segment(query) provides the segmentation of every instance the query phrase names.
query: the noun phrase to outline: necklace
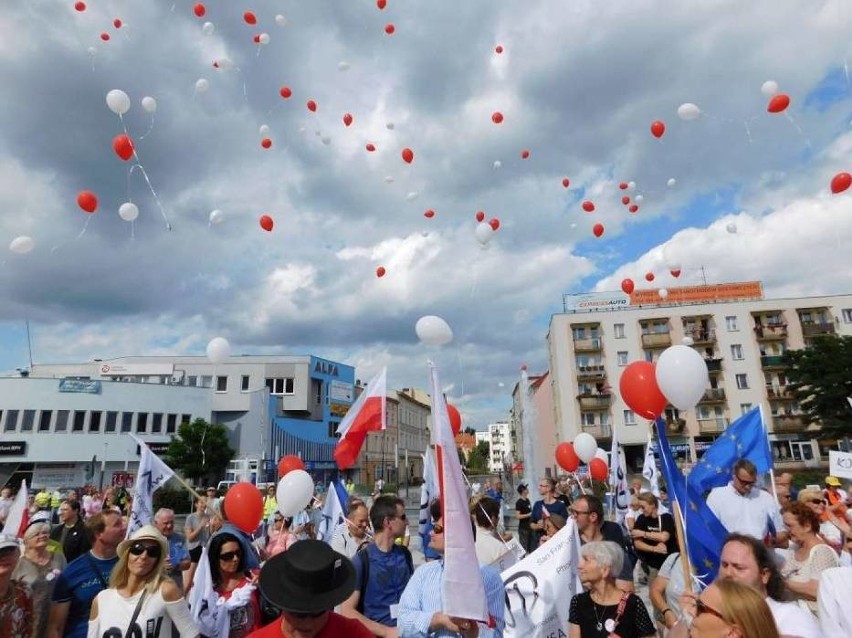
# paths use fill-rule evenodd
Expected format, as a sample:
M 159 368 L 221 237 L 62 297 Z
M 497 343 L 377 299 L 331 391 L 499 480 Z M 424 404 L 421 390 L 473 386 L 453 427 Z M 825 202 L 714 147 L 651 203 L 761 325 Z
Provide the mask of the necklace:
M 601 616 L 598 616 L 598 605 L 592 598 L 594 616 L 595 614 L 596 623 L 595 627 L 598 632 L 601 632 L 604 628 L 605 621 L 607 621 L 607 610 L 605 605 L 602 605 L 602 612 Z

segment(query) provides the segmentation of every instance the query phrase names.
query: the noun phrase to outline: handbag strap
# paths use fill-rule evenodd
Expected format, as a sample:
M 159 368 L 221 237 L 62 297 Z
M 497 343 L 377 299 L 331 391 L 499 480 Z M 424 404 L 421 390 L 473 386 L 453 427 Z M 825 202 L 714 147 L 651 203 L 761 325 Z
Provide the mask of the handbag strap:
M 135 608 L 127 629 L 124 635 L 124 638 L 131 638 L 132 634 L 132 630 L 141 610 L 144 601 L 148 590 L 143 589 L 142 594 Z
M 615 619 L 615 623 L 617 626 L 619 622 L 624 613 L 629 598 L 629 594 L 625 592 L 622 596 L 619 602 Z

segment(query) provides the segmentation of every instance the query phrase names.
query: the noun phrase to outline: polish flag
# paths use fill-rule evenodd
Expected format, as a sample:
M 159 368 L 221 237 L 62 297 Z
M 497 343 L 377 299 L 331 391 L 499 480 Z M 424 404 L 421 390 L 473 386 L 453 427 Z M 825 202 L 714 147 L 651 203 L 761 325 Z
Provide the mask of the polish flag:
M 28 492 L 26 480 L 23 480 L 14 500 L 9 510 L 4 527 L 4 532 L 15 536 L 21 539 L 29 523 L 28 498 Z
M 365 440 L 368 432 L 386 429 L 386 367 L 372 380 L 350 408 L 338 427 L 337 432 L 340 436 L 334 452 L 335 461 L 340 469 L 344 470 L 354 465 Z

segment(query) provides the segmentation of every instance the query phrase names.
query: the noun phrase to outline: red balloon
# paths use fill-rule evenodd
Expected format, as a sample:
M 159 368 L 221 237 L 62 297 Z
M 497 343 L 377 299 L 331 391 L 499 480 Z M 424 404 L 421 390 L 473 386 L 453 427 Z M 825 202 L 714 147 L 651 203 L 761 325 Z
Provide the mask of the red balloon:
M 122 20 L 118 18 L 116 18 L 115 20 L 114 18 L 113 24 L 116 29 L 120 29 L 122 26 Z
M 629 278 L 624 278 L 621 283 L 621 288 L 624 293 L 628 295 L 632 293 L 635 287 L 633 280 Z
M 639 208 L 640 207 L 636 204 L 632 204 L 628 209 L 630 213 L 634 213 L 638 212 Z
M 112 142 L 112 146 L 114 151 L 119 158 L 125 161 L 129 160 L 134 154 L 134 144 L 132 139 L 126 134 L 120 134 L 115 137 Z
M 263 138 L 261 142 L 261 146 L 265 149 L 267 149 L 271 148 L 272 144 L 272 140 L 269 138 Z
M 377 0 L 376 4 L 377 4 L 378 9 L 381 10 L 385 9 L 387 3 L 386 0 Z
M 345 126 L 348 127 L 352 124 L 353 120 L 353 116 L 349 113 L 345 113 L 343 117 L 343 121 Z
M 661 138 L 665 132 L 665 123 L 658 120 L 651 123 L 650 129 L 653 136 L 657 138 Z
M 623 196 L 621 201 L 623 205 L 628 205 L 630 202 L 630 197 L 628 196 Z
M 658 387 L 655 375 L 655 366 L 652 362 L 644 361 L 634 361 L 624 369 L 619 382 L 619 388 L 622 399 L 637 415 L 649 419 L 656 419 L 664 410 L 668 402 Z
M 503 46 L 501 45 L 497 45 L 495 48 L 495 52 L 498 54 L 502 54 L 504 50 Z
M 391 35 L 395 32 L 395 27 L 392 23 L 388 23 L 385 27 L 384 30 L 386 34 Z
M 255 34 L 253 37 L 253 39 L 254 43 L 259 44 L 260 42 L 260 34 Z
M 562 184 L 564 188 L 568 188 L 570 186 L 570 182 L 569 178 L 566 177 L 562 179 Z
M 409 148 L 404 148 L 401 153 L 402 158 L 405 162 L 411 164 L 414 158 L 414 152 Z
M 250 25 L 254 25 L 258 22 L 254 13 L 250 11 L 246 11 L 243 15 L 243 18 L 246 23 Z
M 369 152 L 374 152 L 376 149 L 375 145 L 371 143 L 367 143 L 365 149 Z
M 767 110 L 770 113 L 780 113 L 787 109 L 790 103 L 790 97 L 782 92 L 772 97 L 768 103 Z
M 90 191 L 84 191 L 79 191 L 77 198 L 77 205 L 85 212 L 91 214 L 97 210 L 98 202 L 96 195 Z
M 623 190 L 627 190 L 629 188 L 629 184 L 625 182 L 621 182 L 619 185 L 619 189 Z
M 249 534 L 255 531 L 262 520 L 263 512 L 263 500 L 260 492 L 254 484 L 242 482 L 234 485 L 229 489 L 224 498 L 224 508 L 227 519 L 239 529 Z
M 646 281 L 650 282 L 654 281 L 655 277 L 654 273 L 652 272 L 647 272 L 645 276 Z
M 81 12 L 82 12 L 86 10 L 86 4 L 81 1 L 77 1 L 74 6 L 76 11 Z
M 476 215 L 475 213 L 475 218 L 477 222 L 481 222 L 480 223 L 484 221 L 485 215 L 484 211 L 477 211 Z
M 308 100 L 306 104 L 308 110 L 312 112 L 316 112 L 317 108 L 317 103 L 313 100 Z
M 845 172 L 841 172 L 834 176 L 831 181 L 831 190 L 834 195 L 845 191 L 852 185 L 852 174 Z
M 461 430 L 462 423 L 462 419 L 460 414 L 457 408 L 451 404 L 447 404 L 447 409 L 451 427 L 454 436 L 459 434 Z
M 601 237 L 604 233 L 604 225 L 599 223 L 598 223 L 593 226 L 593 233 L 597 238 Z
M 108 33 L 104 32 L 100 34 L 100 39 L 103 41 L 108 41 L 110 40 L 110 36 Z
M 386 273 L 386 269 L 382 266 L 379 266 L 376 270 L 376 276 L 379 278 L 383 277 Z
M 194 4 L 193 10 L 194 14 L 198 17 L 203 17 L 206 13 L 206 9 L 205 5 L 201 3 Z
M 530 156 L 530 151 L 525 149 L 525 150 L 522 151 L 521 155 L 522 159 L 528 159 Z
M 272 217 L 268 215 L 264 215 L 260 217 L 259 223 L 262 229 L 268 232 L 272 231 L 274 224 Z
M 681 272 L 681 270 L 679 269 L 672 269 L 671 268 L 670 273 L 674 278 L 678 278 L 680 276 Z
M 435 211 L 431 209 L 429 209 L 424 212 L 424 217 L 432 219 L 435 215 Z
M 589 200 L 587 200 L 582 203 L 582 207 L 584 211 L 588 212 L 592 212 L 595 210 L 595 206 L 593 202 Z
M 556 447 L 555 456 L 557 464 L 563 469 L 568 472 L 575 472 L 578 468 L 580 464 L 580 460 L 574 451 L 573 444 L 569 442 L 563 442 Z
M 279 92 L 282 98 L 287 99 L 291 97 L 292 95 L 292 90 L 288 87 L 286 86 L 282 86 Z
M 492 115 L 492 122 L 496 124 L 499 124 L 503 122 L 503 117 L 502 113 L 498 112 L 494 112 Z
M 589 464 L 589 472 L 591 479 L 599 481 L 606 481 L 609 473 L 609 470 L 606 463 L 601 459 L 596 457 L 591 460 Z
M 498 218 L 491 218 L 488 223 L 490 227 L 491 227 L 493 231 L 497 231 L 498 230 L 500 226 L 500 222 Z
M 289 472 L 295 470 L 305 470 L 305 466 L 302 460 L 297 455 L 288 455 L 280 457 L 278 464 L 278 476 L 279 480 Z

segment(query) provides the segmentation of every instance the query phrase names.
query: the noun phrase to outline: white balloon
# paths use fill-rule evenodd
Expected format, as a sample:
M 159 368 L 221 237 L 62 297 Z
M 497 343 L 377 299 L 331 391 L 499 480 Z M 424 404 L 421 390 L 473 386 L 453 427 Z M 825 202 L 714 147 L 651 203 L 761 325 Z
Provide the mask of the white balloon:
M 699 117 L 701 113 L 700 107 L 693 103 L 682 103 L 677 110 L 677 114 L 679 118 L 686 121 L 693 120 Z
M 655 374 L 658 386 L 665 397 L 676 407 L 681 410 L 688 410 L 694 408 L 703 395 L 709 384 L 709 376 L 706 364 L 701 355 L 694 349 L 685 345 L 673 345 L 663 351 L 658 360 L 656 366 Z
M 265 124 L 259 127 L 259 133 L 261 137 L 269 137 L 271 130 L 269 126 Z
M 197 93 L 202 93 L 206 92 L 209 88 L 209 82 L 206 78 L 201 78 L 196 81 L 195 85 L 195 89 Z
M 634 191 L 636 187 L 636 182 L 634 181 L 630 181 L 626 190 L 630 192 Z
M 258 38 L 259 44 L 263 45 L 267 45 L 270 41 L 270 37 L 268 33 L 261 33 Z
M 691 346 L 694 344 L 694 340 L 692 337 L 686 336 L 681 340 L 683 345 L 686 346 Z
M 641 195 L 637 195 L 634 199 L 635 203 L 640 204 L 644 201 L 644 196 L 640 194 Z
M 230 58 L 226 57 L 221 57 L 216 62 L 219 69 L 227 71 L 234 68 L 234 63 Z
M 346 61 L 342 61 L 338 63 L 338 70 L 341 71 L 346 71 L 350 69 L 350 63 Z
M 389 184 L 394 182 L 395 180 L 393 176 L 387 175 L 384 179 L 385 182 Z
M 485 222 L 480 222 L 476 227 L 474 233 L 475 237 L 480 244 L 485 245 L 489 243 L 493 236 L 494 232 L 491 226 Z
M 386 124 L 386 128 L 389 130 L 394 130 L 395 126 L 393 122 L 389 122 L 387 123 Z
M 215 27 L 214 23 L 208 21 L 204 23 L 202 27 L 202 31 L 204 35 L 212 35 L 215 31 Z
M 209 215 L 209 223 L 212 225 L 217 225 L 224 221 L 224 215 L 222 211 L 218 209 L 214 209 L 216 210 L 211 211 Z
M 144 96 L 141 101 L 142 108 L 148 113 L 153 114 L 157 109 L 157 103 L 154 97 L 148 96 Z
M 133 221 L 137 218 L 139 214 L 139 210 L 137 206 L 131 202 L 124 202 L 119 208 L 119 215 L 121 219 L 128 222 Z
M 453 339 L 453 334 L 452 330 L 448 324 L 443 318 L 433 315 L 427 315 L 418 319 L 415 326 L 415 331 L 421 342 L 430 345 L 440 346 L 450 343 Z
M 598 447 L 595 453 L 594 458 L 598 458 L 608 464 L 609 460 L 607 452 L 602 448 Z
M 586 432 L 582 432 L 576 436 L 573 442 L 574 450 L 577 455 L 583 463 L 587 464 L 594 458 L 598 448 L 595 438 L 590 434 Z
M 287 24 L 287 20 L 284 15 L 278 14 L 274 17 L 276 24 L 279 26 L 286 26 Z
M 211 339 L 207 346 L 206 351 L 207 356 L 210 361 L 215 364 L 221 363 L 230 357 L 230 343 L 224 338 L 220 337 L 216 337 Z
M 306 507 L 312 499 L 314 491 L 314 483 L 312 477 L 304 470 L 296 469 L 290 471 L 279 481 L 276 492 L 276 496 L 278 511 L 285 517 L 292 517 Z
M 499 169 L 503 166 L 502 165 L 501 161 L 497 160 L 493 162 L 493 168 L 495 169 Z
M 90 55 L 95 56 L 97 53 L 97 48 L 93 46 L 89 46 L 87 50 Z
M 419 196 L 419 192 L 415 191 L 411 191 L 413 192 L 409 192 L 406 196 L 406 200 L 410 202 L 415 201 Z
M 18 254 L 25 254 L 30 252 L 34 247 L 34 240 L 28 236 L 20 236 L 13 239 L 10 243 L 9 248 L 11 252 Z
M 726 231 L 731 234 L 736 234 L 737 232 L 737 225 L 733 222 L 729 222 L 726 227 Z
M 667 186 L 670 188 L 674 187 L 677 183 L 676 179 L 674 178 L 670 178 L 667 182 Z
M 767 80 L 762 84 L 761 88 L 761 92 L 763 96 L 767 98 L 771 98 L 779 92 L 779 86 L 777 82 L 772 80 Z
M 664 288 L 662 288 L 658 290 L 658 296 L 662 299 L 666 299 L 668 296 L 668 290 Z
M 113 89 L 108 92 L 106 98 L 106 102 L 111 111 L 117 114 L 122 115 L 129 111 L 131 104 L 129 96 L 124 91 L 117 89 Z
M 327 136 L 323 136 L 322 138 L 321 136 L 321 143 L 327 146 L 330 145 L 331 141 L 331 137 Z

